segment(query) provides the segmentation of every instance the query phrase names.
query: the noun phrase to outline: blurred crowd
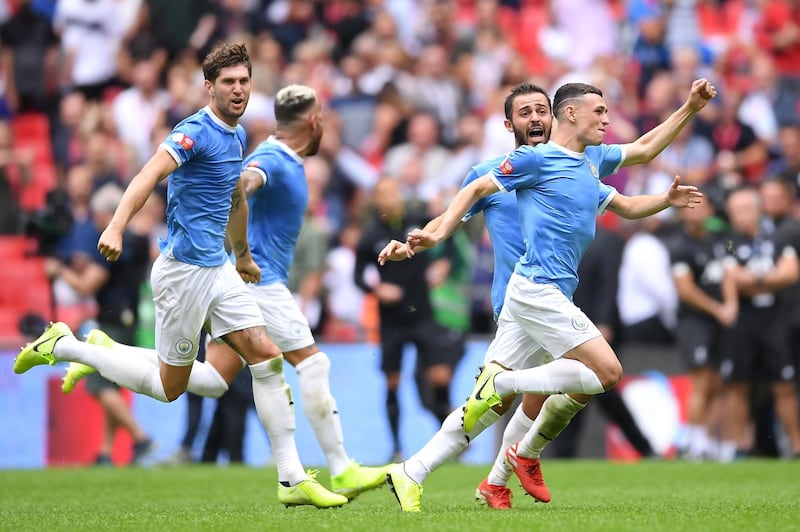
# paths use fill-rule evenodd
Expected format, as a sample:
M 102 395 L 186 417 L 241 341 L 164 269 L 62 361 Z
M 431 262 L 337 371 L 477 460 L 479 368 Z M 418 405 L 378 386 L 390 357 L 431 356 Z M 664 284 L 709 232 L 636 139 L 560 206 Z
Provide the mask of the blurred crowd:
M 716 234 L 743 230 L 730 215 L 731 192 L 752 186 L 756 241 L 768 240 L 775 226 L 798 219 L 797 187 L 800 182 L 800 2 L 791 0 L 0 0 L 0 76 L 0 232 L 8 235 L 35 230 L 57 260 L 80 270 L 81 250 L 93 244 L 92 196 L 109 184 L 122 190 L 176 123 L 207 103 L 199 60 L 219 39 L 246 42 L 253 62 L 253 91 L 243 121 L 250 150 L 274 131 L 272 100 L 278 88 L 294 82 L 312 86 L 325 103 L 326 119 L 320 154 L 305 160 L 311 200 L 289 284 L 321 340 L 375 340 L 376 302 L 360 290 L 353 274 L 360 235 L 376 216 L 373 191 L 382 179 L 398 181 L 404 202 L 431 218 L 443 211 L 472 165 L 511 150 L 514 140 L 503 127 L 503 101 L 511 86 L 529 80 L 553 92 L 566 81 L 589 82 L 603 90 L 611 117 L 606 143 L 629 143 L 667 117 L 685 99 L 693 79 L 710 78 L 720 94 L 650 165 L 628 168 L 606 180 L 627 195 L 665 191 L 677 173 L 685 184 L 701 185 L 712 206 L 706 225 Z M 604 216 L 599 224 L 620 239 L 616 326 L 623 340 L 679 344 L 682 297 L 673 272 L 686 222 L 667 212 L 651 220 L 629 224 Z M 445 305 L 463 315 L 468 332 L 491 333 L 491 246 L 479 220 L 469 223 L 467 251 L 444 263 L 433 260 L 427 280 L 434 288 L 450 280 Z M 785 346 L 797 365 L 800 342 L 800 313 L 790 277 L 770 287 L 780 302 L 772 319 L 785 320 L 795 335 Z M 791 452 L 800 454 L 796 392 L 772 387 Z M 13 136 L 24 122 L 44 121 L 49 159 Z M 164 228 L 156 219 L 164 201 L 154 197 L 140 224 L 155 239 Z M 92 306 L 92 294 L 71 288 L 55 294 L 59 304 Z M 732 428 L 727 439 L 735 442 L 728 454 L 752 450 L 758 437 Z M 756 355 L 749 375 L 765 375 L 768 383 L 794 383 L 797 376 L 760 372 Z M 747 390 L 736 389 L 737 424 L 746 419 Z M 779 264 L 761 261 L 762 277 Z M 377 282 L 375 273 L 367 271 L 363 283 Z M 735 327 L 724 315 L 719 324 Z M 51 263 L 51 276 L 62 271 Z

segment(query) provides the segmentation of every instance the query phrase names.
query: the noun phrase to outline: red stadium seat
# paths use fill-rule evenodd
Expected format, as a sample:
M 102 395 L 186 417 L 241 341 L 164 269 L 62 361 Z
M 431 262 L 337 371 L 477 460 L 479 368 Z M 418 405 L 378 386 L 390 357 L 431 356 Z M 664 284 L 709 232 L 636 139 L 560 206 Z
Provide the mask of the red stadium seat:
M 9 261 L 23 260 L 35 251 L 35 241 L 23 235 L 2 235 L 0 238 L 0 257 L 3 261 L 4 267 L 8 267 Z

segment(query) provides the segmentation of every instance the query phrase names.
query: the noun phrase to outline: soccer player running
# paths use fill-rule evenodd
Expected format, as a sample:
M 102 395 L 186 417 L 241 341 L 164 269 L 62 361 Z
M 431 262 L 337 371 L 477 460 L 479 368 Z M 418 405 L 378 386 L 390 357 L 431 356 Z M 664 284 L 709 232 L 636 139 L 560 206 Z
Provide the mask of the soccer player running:
M 260 308 L 243 281 L 260 282 L 262 273 L 252 257 L 247 240 L 248 208 L 240 178 L 245 134 L 238 122 L 245 109 L 250 95 L 251 63 L 244 44 L 221 44 L 202 61 L 206 89 L 210 97 L 209 105 L 179 123 L 130 183 L 112 219 L 98 241 L 99 252 L 111 262 L 118 259 L 122 251 L 122 235 L 132 216 L 141 208 L 158 183 L 169 177 L 167 213 L 168 236 L 161 243 L 161 253 L 153 266 L 151 277 L 156 316 L 156 346 L 158 367 L 140 355 L 141 349 L 115 343 L 96 345 L 78 341 L 64 322 L 51 325 L 39 338 L 23 348 L 15 361 L 14 372 L 23 373 L 34 366 L 62 361 L 78 362 L 94 368 L 104 377 L 131 390 L 165 402 L 175 401 L 187 388 L 197 352 L 201 328 L 206 324 L 212 338 L 220 338 L 250 365 L 256 411 L 269 436 L 279 476 L 278 500 L 286 505 L 342 506 L 348 498 L 328 491 L 304 471 L 295 446 L 293 405 L 283 374 L 283 357 L 280 350 L 269 338 Z M 232 265 L 224 245 L 226 231 L 237 261 Z
M 247 237 L 253 259 L 261 271 L 261 280 L 248 285 L 266 322 L 267 332 L 282 352 L 284 357 L 298 372 L 303 408 L 328 461 L 333 491 L 352 499 L 364 491 L 381 486 L 385 481 L 386 467 L 362 467 L 350 459 L 344 447 L 342 428 L 335 400 L 331 394 L 329 381 L 330 359 L 316 345 L 307 320 L 288 288 L 288 277 L 300 231 L 308 205 L 308 187 L 302 158 L 317 154 L 323 132 L 324 116 L 315 89 L 300 85 L 289 85 L 276 94 L 274 107 L 277 125 L 275 134 L 260 144 L 244 161 L 240 178 L 245 196 L 249 198 L 249 215 Z M 189 392 L 208 397 L 219 397 L 224 394 L 243 367 L 243 361 L 230 346 L 212 341 L 207 348 L 205 363 L 195 361 L 188 387 Z M 72 381 L 80 376 L 67 373 Z
M 572 82 L 558 89 L 553 106 L 559 126 L 550 142 L 535 147 L 520 146 L 499 165 L 460 190 L 433 231 L 413 230 L 407 241 L 410 248 L 434 246 L 449 235 L 477 200 L 499 191 L 515 190 L 520 212 L 520 225 L 526 247 L 508 284 L 496 335 L 486 354 L 484 367 L 465 405 L 462 438 L 471 440 L 497 419 L 505 397 L 521 393 L 549 395 L 527 435 L 506 450 L 506 458 L 527 492 L 535 496 L 542 484 L 536 448 L 542 448 L 545 434 L 558 434 L 590 396 L 614 387 L 623 371 L 614 352 L 591 321 L 570 301 L 577 282 L 577 265 L 594 234 L 597 211 L 606 208 L 629 220 L 652 215 L 670 206 L 690 207 L 702 200 L 702 194 L 693 186 L 682 186 L 677 175 L 667 193 L 626 197 L 599 180 L 625 166 L 649 162 L 672 141 L 683 126 L 716 95 L 716 90 L 706 79 L 695 80 L 687 101 L 665 121 L 629 145 L 601 145 L 610 119 L 601 91 L 590 85 Z M 431 470 L 426 464 L 440 465 L 450 450 L 431 442 L 417 454 L 427 456 L 392 468 L 387 475 L 403 511 L 420 511 L 421 483 Z M 460 415 L 457 409 L 445 423 L 457 423 Z
M 477 201 L 453 230 L 453 232 L 474 215 L 483 211 L 494 251 L 494 271 L 491 295 L 494 318 L 498 317 L 502 308 L 506 287 L 514 269 L 515 264 L 525 250 L 519 223 L 519 212 L 514 194 L 504 194 L 497 192 Z M 529 83 L 522 83 L 513 87 L 504 101 L 505 127 L 514 136 L 516 148 L 523 145 L 535 146 L 550 139 L 553 117 L 549 95 L 542 87 Z M 494 509 L 510 509 L 512 492 L 505 485 L 512 471 L 505 464 L 504 448 L 524 437 L 547 396 L 526 394 L 506 428 L 503 437 L 504 444 L 495 462 L 502 470 L 502 478 L 498 477 L 490 485 L 488 476 L 476 489 L 476 496 Z M 451 456 L 460 453 L 468 444 L 458 409 L 443 422 L 442 427 L 424 448 L 404 462 L 409 469 L 432 471 Z M 402 261 L 427 248 L 420 245 L 413 250 L 404 242 L 391 240 L 379 254 L 378 261 L 382 266 L 387 261 Z M 500 156 L 475 166 L 463 181 L 462 188 L 501 164 L 506 156 Z M 512 405 L 513 397 L 497 408 L 497 419 Z M 441 222 L 441 215 L 429 222 L 423 230 L 433 231 Z M 539 494 L 539 498 L 549 500 L 549 495 Z

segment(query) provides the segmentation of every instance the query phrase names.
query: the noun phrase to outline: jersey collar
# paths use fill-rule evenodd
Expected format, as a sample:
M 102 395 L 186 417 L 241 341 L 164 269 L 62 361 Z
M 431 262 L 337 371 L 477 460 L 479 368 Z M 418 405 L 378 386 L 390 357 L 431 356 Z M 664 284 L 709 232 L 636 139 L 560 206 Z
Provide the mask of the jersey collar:
M 211 120 L 221 127 L 228 131 L 235 133 L 238 126 L 232 126 L 226 123 L 217 116 L 210 108 L 207 104 L 203 109 L 207 115 L 211 118 Z
M 586 153 L 576 152 L 556 143 L 551 140 L 547 145 L 551 145 L 560 151 L 569 156 L 578 159 L 583 159 Z
M 277 146 L 286 153 L 299 163 L 303 165 L 303 158 L 293 150 L 284 143 L 278 139 L 273 136 L 275 135 L 270 135 L 266 141 Z

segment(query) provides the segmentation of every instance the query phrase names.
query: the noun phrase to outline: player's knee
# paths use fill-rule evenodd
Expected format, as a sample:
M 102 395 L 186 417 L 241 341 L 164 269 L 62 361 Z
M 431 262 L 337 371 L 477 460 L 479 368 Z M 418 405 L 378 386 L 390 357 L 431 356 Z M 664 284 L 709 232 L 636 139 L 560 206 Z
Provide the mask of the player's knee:
M 167 402 L 170 403 L 182 395 L 186 391 L 186 387 L 182 389 L 177 388 L 173 389 L 165 389 L 163 394 L 167 396 Z
M 165 385 L 164 388 L 166 398 L 168 402 L 173 402 L 183 394 L 186 390 L 186 386 L 171 386 L 169 387 Z
M 599 379 L 605 391 L 612 389 L 616 385 L 622 377 L 623 373 L 623 368 L 619 361 L 615 357 L 612 359 L 607 361 L 598 368 L 597 373 Z

